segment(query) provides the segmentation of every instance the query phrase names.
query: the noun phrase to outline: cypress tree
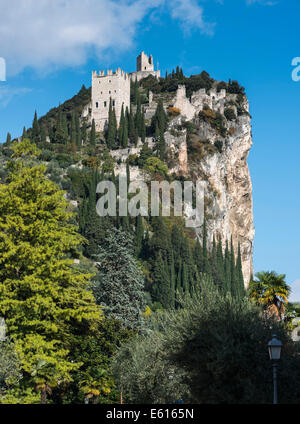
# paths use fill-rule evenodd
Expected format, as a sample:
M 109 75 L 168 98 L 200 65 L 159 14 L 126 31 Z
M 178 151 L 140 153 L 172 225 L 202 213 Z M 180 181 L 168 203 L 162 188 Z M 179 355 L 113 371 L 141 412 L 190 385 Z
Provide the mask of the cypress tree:
M 146 132 L 145 117 L 144 110 L 142 111 L 141 124 L 141 139 L 142 143 L 145 143 L 146 137 Z
M 82 127 L 81 132 L 83 143 L 85 144 L 87 140 L 87 126 L 85 121 L 84 120 Z
M 127 183 L 128 188 L 130 184 L 130 167 L 128 161 L 126 164 L 126 169 Z
M 23 128 L 22 139 L 25 139 L 27 135 L 26 127 L 24 126 Z
M 12 138 L 10 132 L 8 132 L 7 135 L 6 140 L 6 144 L 9 144 L 10 143 Z
M 124 107 L 122 103 L 122 105 L 120 119 L 119 129 L 118 132 L 119 144 L 123 147 L 123 140 L 124 126 L 125 124 L 124 119 L 125 121 L 124 112 Z
M 203 272 L 203 251 L 200 244 L 199 240 L 197 237 L 196 247 L 195 245 L 194 254 L 194 261 L 197 267 L 198 272 L 201 273 Z
M 122 146 L 123 148 L 127 148 L 128 146 L 128 124 L 127 115 L 124 116 L 123 125 L 122 142 Z
M 237 296 L 239 295 L 239 283 L 237 277 L 236 270 L 235 255 L 232 236 L 231 235 L 230 252 L 230 260 L 231 280 L 231 291 L 232 295 Z
M 207 274 L 209 274 L 211 273 L 209 261 L 208 257 L 207 242 L 207 231 L 206 220 L 204 220 L 203 229 L 203 242 L 202 246 L 203 252 L 202 251 L 203 263 L 203 272 Z
M 36 142 L 40 141 L 40 128 L 39 123 L 37 117 L 37 111 L 35 111 L 33 122 L 32 129 L 32 139 L 35 143 Z
M 238 293 L 239 297 L 243 297 L 245 294 L 244 278 L 243 277 L 242 264 L 241 255 L 240 242 L 238 245 L 238 254 L 236 267 L 236 271 L 238 286 Z
M 153 277 L 153 281 L 152 296 L 154 301 L 158 302 L 166 309 L 171 307 L 172 302 L 171 298 L 171 294 L 170 277 L 168 272 L 168 268 L 165 260 L 163 260 L 161 252 L 159 251 L 154 264 Z
M 136 132 L 138 136 L 141 136 L 142 117 L 141 103 L 140 99 L 140 97 L 138 100 L 136 113 L 135 118 L 135 124 Z
M 224 288 L 225 292 L 231 292 L 232 289 L 231 284 L 232 279 L 231 278 L 231 261 L 229 249 L 228 244 L 228 240 L 226 240 L 225 254 L 224 261 L 224 266 L 225 280 L 225 284 Z
M 76 144 L 78 149 L 80 149 L 82 146 L 82 142 L 81 133 L 79 117 L 77 111 L 75 114 L 75 118 L 76 136 Z
M 142 249 L 143 239 L 144 235 L 144 231 L 142 219 L 141 215 L 138 215 L 136 219 L 136 226 L 135 245 L 135 252 L 137 257 L 139 257 L 140 254 Z
M 97 145 L 96 144 L 96 132 L 95 121 L 93 118 L 92 122 L 92 126 L 90 134 L 90 144 L 93 146 Z
M 219 283 L 222 290 L 223 290 L 226 283 L 225 278 L 224 264 L 224 260 L 222 246 L 222 242 L 220 236 L 218 241 L 217 248 L 217 270 Z
M 114 147 L 115 141 L 115 133 L 116 129 L 114 125 L 113 111 L 111 98 L 110 100 L 109 109 L 108 125 L 107 140 L 107 145 L 108 149 L 112 149 Z
M 135 123 L 133 115 L 132 108 L 130 108 L 129 116 L 128 120 L 129 132 L 129 138 L 130 142 L 136 146 L 137 144 L 138 139 L 135 128 Z
M 46 136 L 47 138 L 46 133 L 45 127 L 43 124 L 41 127 L 41 142 L 44 143 L 46 142 Z M 26 136 L 22 136 L 25 138 L 26 138 Z
M 76 125 L 76 121 L 75 114 L 76 113 L 72 112 L 71 123 L 71 145 L 75 147 L 77 142 Z

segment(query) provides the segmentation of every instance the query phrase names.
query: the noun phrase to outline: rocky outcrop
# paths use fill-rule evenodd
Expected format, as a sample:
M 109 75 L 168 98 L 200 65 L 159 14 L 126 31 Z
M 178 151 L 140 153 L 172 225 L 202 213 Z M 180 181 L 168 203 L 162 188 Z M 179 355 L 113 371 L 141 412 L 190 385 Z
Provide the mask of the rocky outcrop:
M 244 95 L 243 103 L 239 104 L 240 113 L 234 120 L 224 120 L 226 135 L 221 137 L 219 132 L 208 123 L 202 120 L 198 120 L 197 134 L 193 136 L 197 143 L 209 143 L 212 147 L 199 159 L 187 154 L 187 144 L 181 135 L 176 137 L 167 136 L 168 145 L 176 152 L 179 159 L 176 171 L 180 171 L 185 175 L 190 174 L 194 179 L 201 179 L 206 185 L 206 212 L 208 219 L 208 233 L 210 244 L 214 237 L 221 237 L 225 247 L 226 240 L 230 241 L 232 235 L 235 252 L 237 252 L 239 243 L 241 250 L 243 271 L 245 284 L 248 285 L 253 269 L 253 243 L 254 237 L 252 191 L 252 185 L 247 160 L 252 143 L 251 126 L 248 101 Z M 190 100 L 181 98 L 185 95 L 185 90 L 179 88 L 174 103 L 174 107 L 182 107 L 181 115 L 186 118 L 191 117 L 191 107 L 194 111 L 194 123 L 195 118 L 205 105 L 214 111 L 224 112 L 224 107 L 230 107 L 237 115 L 237 106 L 235 106 L 237 95 L 230 95 L 224 96 L 224 90 L 218 94 L 213 90 L 208 97 L 204 90 L 194 93 Z M 202 228 L 197 228 L 197 234 L 201 235 Z

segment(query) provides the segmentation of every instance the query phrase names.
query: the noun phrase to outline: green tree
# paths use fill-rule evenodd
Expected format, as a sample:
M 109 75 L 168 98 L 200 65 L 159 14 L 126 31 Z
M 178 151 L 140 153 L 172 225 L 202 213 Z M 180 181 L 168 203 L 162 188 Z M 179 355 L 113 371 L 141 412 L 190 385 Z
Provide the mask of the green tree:
M 274 315 L 278 318 L 281 319 L 283 315 L 288 301 L 288 297 L 291 291 L 290 286 L 286 283 L 284 274 L 278 274 L 274 271 L 263 271 L 255 274 L 256 280 L 250 282 L 249 289 L 249 294 L 250 298 L 254 300 L 258 304 L 262 305 L 270 314 Z
M 14 387 L 18 384 L 22 377 L 20 366 L 20 362 L 16 354 L 14 346 L 8 339 L 4 340 L 0 340 L 0 353 L 1 351 L 0 360 L 0 403 L 2 403 L 2 399 L 5 403 L 5 395 Z
M 72 379 L 71 373 L 81 365 L 70 360 L 69 355 L 72 345 L 74 326 L 84 323 L 87 329 L 102 319 L 101 312 L 88 288 L 90 275 L 81 272 L 73 266 L 72 253 L 84 240 L 76 231 L 76 227 L 69 222 L 73 215 L 68 211 L 69 206 L 61 190 L 45 176 L 46 170 L 45 165 L 36 165 L 34 161 L 38 153 L 36 147 L 27 139 L 13 146 L 14 154 L 8 165 L 9 172 L 7 183 L 0 186 L 0 250 L 2 259 L 0 266 L 0 313 L 6 321 L 8 335 L 15 344 L 24 376 L 21 383 L 24 390 L 37 387 L 41 392 L 41 401 L 45 402 L 47 393 L 60 382 L 68 383 Z
M 104 306 L 105 315 L 118 320 L 127 328 L 136 328 L 142 325 L 142 315 L 145 306 L 144 291 L 144 277 L 135 258 L 134 253 L 133 239 L 132 235 L 121 230 L 113 228 L 107 235 L 105 241 L 102 246 L 99 246 L 99 253 L 96 258 L 99 263 L 98 267 L 99 273 L 95 283 L 95 295 L 98 303 Z
M 92 126 L 90 134 L 90 144 L 91 146 L 95 146 L 96 144 L 96 132 L 95 121 L 93 118 L 92 122 Z
M 39 142 L 40 140 L 40 128 L 39 123 L 37 117 L 37 111 L 35 111 L 32 127 L 32 140 L 35 142 Z

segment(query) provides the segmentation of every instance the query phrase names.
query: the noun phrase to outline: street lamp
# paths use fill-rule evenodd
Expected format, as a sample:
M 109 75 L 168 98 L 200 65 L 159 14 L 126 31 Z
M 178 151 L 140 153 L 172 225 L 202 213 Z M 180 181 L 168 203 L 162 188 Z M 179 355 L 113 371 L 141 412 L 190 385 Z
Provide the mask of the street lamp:
M 278 361 L 280 358 L 282 343 L 280 340 L 279 341 L 274 333 L 272 336 L 272 340 L 268 342 L 268 347 L 270 359 L 273 363 L 273 379 L 274 391 L 273 404 L 277 404 L 278 403 L 277 392 L 277 367 Z

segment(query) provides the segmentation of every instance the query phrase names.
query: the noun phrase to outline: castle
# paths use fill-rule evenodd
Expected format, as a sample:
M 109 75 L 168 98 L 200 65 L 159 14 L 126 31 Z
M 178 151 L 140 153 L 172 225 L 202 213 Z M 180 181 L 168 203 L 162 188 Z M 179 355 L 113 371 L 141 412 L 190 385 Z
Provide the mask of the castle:
M 119 68 L 114 73 L 112 70 L 104 71 L 100 71 L 99 74 L 95 71 L 92 72 L 92 118 L 95 122 L 96 131 L 103 131 L 106 127 L 108 123 L 109 109 L 110 101 L 115 110 L 116 118 L 118 124 L 120 121 L 121 113 L 123 105 L 124 111 L 130 108 L 130 81 L 140 80 L 150 75 L 159 78 L 160 76 L 160 71 L 155 71 L 154 67 L 152 54 L 149 58 L 143 51 L 137 58 L 137 71 L 129 74 Z

